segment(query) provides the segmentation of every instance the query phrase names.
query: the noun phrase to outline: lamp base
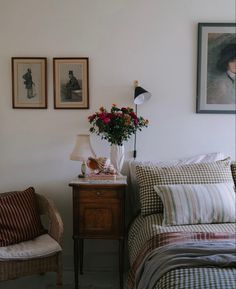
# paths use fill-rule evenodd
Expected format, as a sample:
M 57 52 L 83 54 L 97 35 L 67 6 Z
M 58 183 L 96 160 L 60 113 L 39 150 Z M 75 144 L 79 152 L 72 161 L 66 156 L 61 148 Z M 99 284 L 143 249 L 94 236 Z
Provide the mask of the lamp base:
M 86 164 L 84 160 L 81 165 L 81 174 L 78 175 L 78 178 L 85 178 L 86 176 Z
M 83 174 L 79 174 L 78 177 L 79 178 L 85 178 L 87 176 Z

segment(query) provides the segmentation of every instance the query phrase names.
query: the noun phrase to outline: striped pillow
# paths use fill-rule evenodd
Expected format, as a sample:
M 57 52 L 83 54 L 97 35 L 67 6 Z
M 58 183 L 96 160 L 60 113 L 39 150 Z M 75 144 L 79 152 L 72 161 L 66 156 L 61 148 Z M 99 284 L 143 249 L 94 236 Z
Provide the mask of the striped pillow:
M 4 193 L 0 194 L 0 247 L 6 246 L 28 240 L 30 240 L 44 233 L 44 230 L 40 218 L 37 201 L 37 197 L 35 193 L 34 188 L 30 187 L 24 191 Z
M 191 184 L 177 185 L 155 186 L 154 187 L 164 206 L 164 212 L 163 225 L 179 225 L 211 223 L 228 223 L 236 221 L 235 196 L 234 186 L 233 182 L 231 183 L 205 184 Z
M 141 214 L 144 216 L 163 211 L 163 207 L 162 202 L 158 195 L 156 194 L 154 189 L 154 185 L 186 184 L 196 184 L 217 183 L 232 182 L 232 176 L 230 166 L 230 158 L 227 159 L 210 163 L 202 163 L 168 167 L 141 166 L 137 166 L 136 169 L 137 181 L 139 185 L 139 189 L 141 208 Z

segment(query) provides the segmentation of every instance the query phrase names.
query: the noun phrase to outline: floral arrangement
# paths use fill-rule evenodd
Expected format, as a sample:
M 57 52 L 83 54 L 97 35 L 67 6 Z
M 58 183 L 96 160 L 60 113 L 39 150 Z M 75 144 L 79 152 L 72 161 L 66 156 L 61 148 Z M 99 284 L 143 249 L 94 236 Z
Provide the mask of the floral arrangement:
M 131 137 L 131 135 L 136 133 L 137 130 L 141 131 L 143 127 L 148 127 L 148 120 L 137 116 L 133 109 L 129 107 L 125 107 L 119 108 L 114 104 L 113 104 L 109 112 L 103 107 L 100 108 L 99 111 L 88 117 L 89 123 L 91 124 L 90 131 L 92 133 L 96 133 L 97 135 L 101 135 L 102 139 L 106 139 L 110 144 L 115 144 L 120 146 Z

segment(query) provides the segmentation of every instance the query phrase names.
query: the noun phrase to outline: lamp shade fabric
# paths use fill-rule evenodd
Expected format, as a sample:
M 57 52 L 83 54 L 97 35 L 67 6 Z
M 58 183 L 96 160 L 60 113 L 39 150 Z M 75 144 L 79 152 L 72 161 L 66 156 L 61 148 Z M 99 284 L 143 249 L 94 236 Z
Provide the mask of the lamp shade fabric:
M 79 134 L 78 136 L 77 134 L 76 142 L 75 146 L 70 156 L 71 161 L 72 160 L 79 161 L 85 161 L 90 157 L 96 157 L 90 142 L 90 135 L 86 134 Z

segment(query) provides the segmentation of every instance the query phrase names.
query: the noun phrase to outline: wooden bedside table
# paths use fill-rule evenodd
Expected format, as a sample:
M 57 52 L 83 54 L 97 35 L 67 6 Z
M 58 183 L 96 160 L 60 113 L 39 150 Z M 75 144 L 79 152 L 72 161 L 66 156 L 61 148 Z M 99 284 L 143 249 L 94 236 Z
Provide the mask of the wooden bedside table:
M 127 184 L 126 177 L 118 177 L 114 180 L 100 180 L 78 179 L 69 183 L 73 190 L 73 229 L 74 251 L 74 265 L 75 289 L 78 289 L 78 276 L 79 264 L 80 266 L 80 274 L 83 274 L 83 251 L 84 239 L 104 239 L 119 240 L 119 267 L 120 289 L 123 289 L 124 254 L 125 220 L 124 222 L 125 202 L 125 192 Z

